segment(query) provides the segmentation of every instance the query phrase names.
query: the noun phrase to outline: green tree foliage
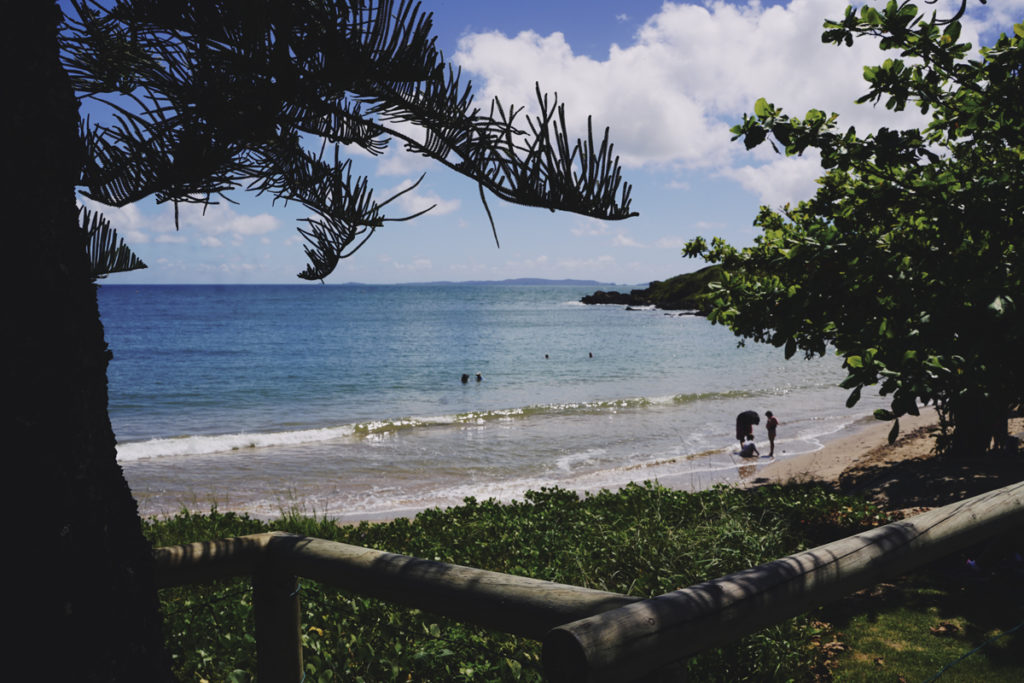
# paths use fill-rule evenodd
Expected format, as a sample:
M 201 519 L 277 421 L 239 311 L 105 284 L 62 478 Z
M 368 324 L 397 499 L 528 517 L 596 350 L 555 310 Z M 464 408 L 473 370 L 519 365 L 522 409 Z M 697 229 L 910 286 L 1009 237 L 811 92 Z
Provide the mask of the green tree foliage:
M 79 209 L 79 219 L 81 227 L 86 236 L 91 275 L 94 280 L 102 278 L 109 274 L 147 268 L 146 264 L 134 254 L 111 227 L 109 221 L 99 213 L 91 212 L 84 206 Z
M 879 383 L 882 395 L 891 396 L 891 410 L 877 411 L 876 418 L 895 420 L 889 439 L 897 437 L 900 415 L 917 413 L 919 404 L 936 404 L 944 429 L 940 446 L 961 454 L 978 453 L 1006 438 L 1007 411 L 1024 399 L 1024 323 L 1020 306 L 1024 304 L 1024 235 L 1020 223 L 1024 210 L 1024 23 L 973 56 L 971 45 L 960 41 L 960 23 L 923 14 L 911 3 L 890 1 L 884 8 L 849 8 L 842 20 L 826 22 L 822 42 L 843 45 L 867 37 L 880 38 L 879 48 L 897 54 L 863 70 L 869 91 L 859 99 L 899 111 L 912 104 L 931 117 L 922 129 L 880 131 L 864 136 L 838 127 L 836 115 L 812 109 L 800 120 L 761 98 L 733 131 L 749 150 L 767 141 L 781 154 L 798 155 L 811 148 L 819 151 L 825 172 L 814 197 L 777 211 L 763 206 L 754 223 L 763 230 L 752 247 L 737 249 L 716 238 L 710 244 L 698 237 L 687 244 L 683 254 L 723 264 L 726 272 L 714 296 L 711 319 L 728 326 L 738 335 L 783 347 L 788 358 L 800 350 L 808 357 L 834 349 L 844 360 L 850 407 L 858 401 L 863 387 Z
M 474 104 L 471 88 L 444 59 L 435 45 L 430 16 L 409 0 L 257 0 L 121 0 L 107 10 L 93 0 L 70 0 L 77 13 L 67 21 L 62 37 L 64 65 L 80 98 L 105 103 L 113 110 L 111 122 L 82 124 L 82 137 L 86 148 L 82 176 L 86 196 L 118 207 L 152 195 L 159 201 L 206 203 L 237 187 L 272 195 L 276 200 L 299 202 L 314 215 L 301 230 L 310 264 L 299 277 L 322 280 L 387 222 L 413 217 L 388 217 L 383 210 L 397 195 L 378 202 L 366 178 L 353 174 L 347 145 L 378 155 L 396 138 L 411 152 L 428 157 L 467 177 L 504 201 L 580 213 L 607 220 L 630 217 L 629 183 L 623 183 L 607 130 L 598 142 L 590 129 L 585 140 L 569 140 L 563 107 L 537 87 L 537 115 L 523 115 L 523 107 L 505 106 L 495 98 L 486 114 Z

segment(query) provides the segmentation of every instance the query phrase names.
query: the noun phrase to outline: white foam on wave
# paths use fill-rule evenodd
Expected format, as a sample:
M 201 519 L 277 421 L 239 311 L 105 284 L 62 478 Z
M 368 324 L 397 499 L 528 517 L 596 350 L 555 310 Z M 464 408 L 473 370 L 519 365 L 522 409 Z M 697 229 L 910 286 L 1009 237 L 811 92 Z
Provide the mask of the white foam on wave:
M 559 471 L 570 473 L 575 466 L 581 464 L 587 464 L 592 462 L 596 459 L 605 454 L 606 450 L 602 448 L 593 448 L 583 451 L 575 452 L 564 455 L 556 459 L 555 464 Z
M 220 435 L 199 435 L 183 437 L 150 439 L 146 441 L 122 443 L 117 445 L 117 459 L 123 462 L 159 457 L 201 455 L 258 448 L 288 446 L 317 443 L 353 435 L 354 430 L 352 426 L 265 433 L 240 433 Z

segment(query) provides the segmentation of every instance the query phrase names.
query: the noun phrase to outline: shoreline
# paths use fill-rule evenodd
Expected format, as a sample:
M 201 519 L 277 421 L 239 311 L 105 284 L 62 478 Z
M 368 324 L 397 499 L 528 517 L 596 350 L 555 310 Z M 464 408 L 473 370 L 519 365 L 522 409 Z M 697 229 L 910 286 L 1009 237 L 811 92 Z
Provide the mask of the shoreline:
M 771 484 L 815 483 L 838 484 L 843 474 L 849 470 L 873 464 L 889 464 L 928 457 L 932 454 L 934 443 L 933 433 L 938 427 L 938 415 L 932 406 L 921 408 L 920 416 L 905 416 L 900 418 L 901 428 L 897 442 L 890 446 L 887 441 L 891 423 L 877 421 L 870 417 L 865 421 L 857 421 L 822 441 L 822 448 L 811 452 L 779 457 L 768 463 L 751 462 L 748 473 L 741 466 L 739 476 L 723 482 L 742 489 Z M 398 518 L 412 519 L 421 509 L 375 513 L 362 513 L 335 519 L 336 523 L 343 526 L 357 525 L 363 522 L 376 523 L 393 521 Z M 655 478 L 661 485 L 675 489 L 692 490 L 692 474 Z
M 917 416 L 902 416 L 900 435 L 893 445 L 888 444 L 889 422 L 872 424 L 827 443 L 818 451 L 767 464 L 752 476 L 738 484 L 742 489 L 772 484 L 820 483 L 846 493 L 862 496 L 890 510 L 910 515 L 922 510 L 954 503 L 986 492 L 1024 481 L 1024 455 L 1017 445 L 1006 453 L 990 452 L 967 458 L 935 458 L 935 438 L 939 429 L 938 415 L 933 407 L 927 407 Z M 1009 419 L 1008 432 L 1019 440 L 1024 438 L 1024 417 L 1018 415 Z
M 814 481 L 835 484 L 846 470 L 878 460 L 894 462 L 926 457 L 932 453 L 934 442 L 931 432 L 938 428 L 939 418 L 934 408 L 929 406 L 922 409 L 919 416 L 904 416 L 900 418 L 900 433 L 895 444 L 890 446 L 887 441 L 891 423 L 876 421 L 866 423 L 846 434 L 839 433 L 837 438 L 823 443 L 823 447 L 817 451 L 781 458 L 759 467 L 755 475 L 741 481 L 738 485 L 744 488 L 766 484 L 800 483 Z
M 919 506 L 931 506 L 962 499 L 1016 480 L 1024 480 L 1024 459 L 985 456 L 967 461 L 932 460 L 939 421 L 935 409 L 930 406 L 921 409 L 920 416 L 905 416 L 900 419 L 900 434 L 895 444 L 889 445 L 887 439 L 891 424 L 866 416 L 821 439 L 819 450 L 789 455 L 777 447 L 775 460 L 753 461 L 725 476 L 685 474 L 639 478 L 635 482 L 650 480 L 671 489 L 694 491 L 721 484 L 747 489 L 773 484 L 819 483 L 847 492 L 857 492 L 889 507 L 904 509 Z M 340 526 L 388 522 L 401 518 L 412 519 L 425 508 L 413 506 L 397 509 L 355 512 L 329 517 Z M 287 511 L 318 516 L 316 512 L 283 507 L 276 515 L 254 515 L 259 518 L 272 519 L 282 516 Z M 1018 434 L 1024 430 L 1024 418 L 1011 419 L 1010 434 Z

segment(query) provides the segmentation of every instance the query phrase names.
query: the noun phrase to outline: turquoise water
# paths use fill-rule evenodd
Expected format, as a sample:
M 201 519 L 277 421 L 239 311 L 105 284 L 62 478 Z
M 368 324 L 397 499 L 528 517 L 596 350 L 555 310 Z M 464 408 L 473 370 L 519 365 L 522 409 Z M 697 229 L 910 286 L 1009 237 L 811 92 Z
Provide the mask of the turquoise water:
M 752 474 L 756 466 L 734 457 L 734 417 L 741 410 L 774 411 L 780 418 L 778 457 L 809 451 L 882 405 L 877 397 L 863 399 L 854 412 L 844 407 L 845 392 L 834 387 L 844 376 L 837 358 L 785 361 L 780 350 L 752 343 L 738 349 L 735 336 L 699 317 L 653 310 L 630 311 L 620 306 L 582 306 L 577 300 L 592 289 L 570 286 L 450 285 L 333 286 L 106 286 L 99 289 L 102 318 L 114 357 L 110 367 L 110 414 L 119 443 L 118 456 L 144 516 L 216 506 L 269 517 L 290 508 L 345 519 L 381 517 L 460 502 L 465 497 L 512 499 L 533 487 L 556 485 L 582 490 L 616 487 L 632 480 L 657 479 L 675 486 L 698 488 Z M 763 426 L 754 429 L 760 444 L 766 440 Z

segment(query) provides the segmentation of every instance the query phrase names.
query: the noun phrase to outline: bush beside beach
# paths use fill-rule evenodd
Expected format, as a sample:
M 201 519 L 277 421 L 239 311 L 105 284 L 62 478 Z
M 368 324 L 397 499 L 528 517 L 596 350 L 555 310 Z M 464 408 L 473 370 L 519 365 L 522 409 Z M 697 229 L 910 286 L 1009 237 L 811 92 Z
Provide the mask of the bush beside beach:
M 340 527 L 332 521 L 294 514 L 269 524 L 235 513 L 181 514 L 168 520 L 147 522 L 148 536 L 159 546 L 274 530 L 286 531 L 453 563 L 645 597 L 656 595 L 755 565 L 888 521 L 887 513 L 879 506 L 828 491 L 820 485 L 766 486 L 749 491 L 725 486 L 690 494 L 649 483 L 630 485 L 620 491 L 583 495 L 557 488 L 530 492 L 524 501 L 505 503 L 468 499 L 459 507 L 425 510 L 413 518 Z M 416 610 L 401 608 L 303 581 L 301 595 L 307 680 L 538 680 L 540 648 L 536 642 L 469 627 Z M 183 680 L 245 680 L 256 668 L 248 581 L 241 580 L 162 591 L 166 634 L 178 676 Z M 807 646 L 821 631 L 808 615 L 782 623 L 695 658 L 689 666 L 695 679 L 741 680 L 754 671 L 774 671 L 783 679 L 799 679 L 822 664 L 822 650 Z

